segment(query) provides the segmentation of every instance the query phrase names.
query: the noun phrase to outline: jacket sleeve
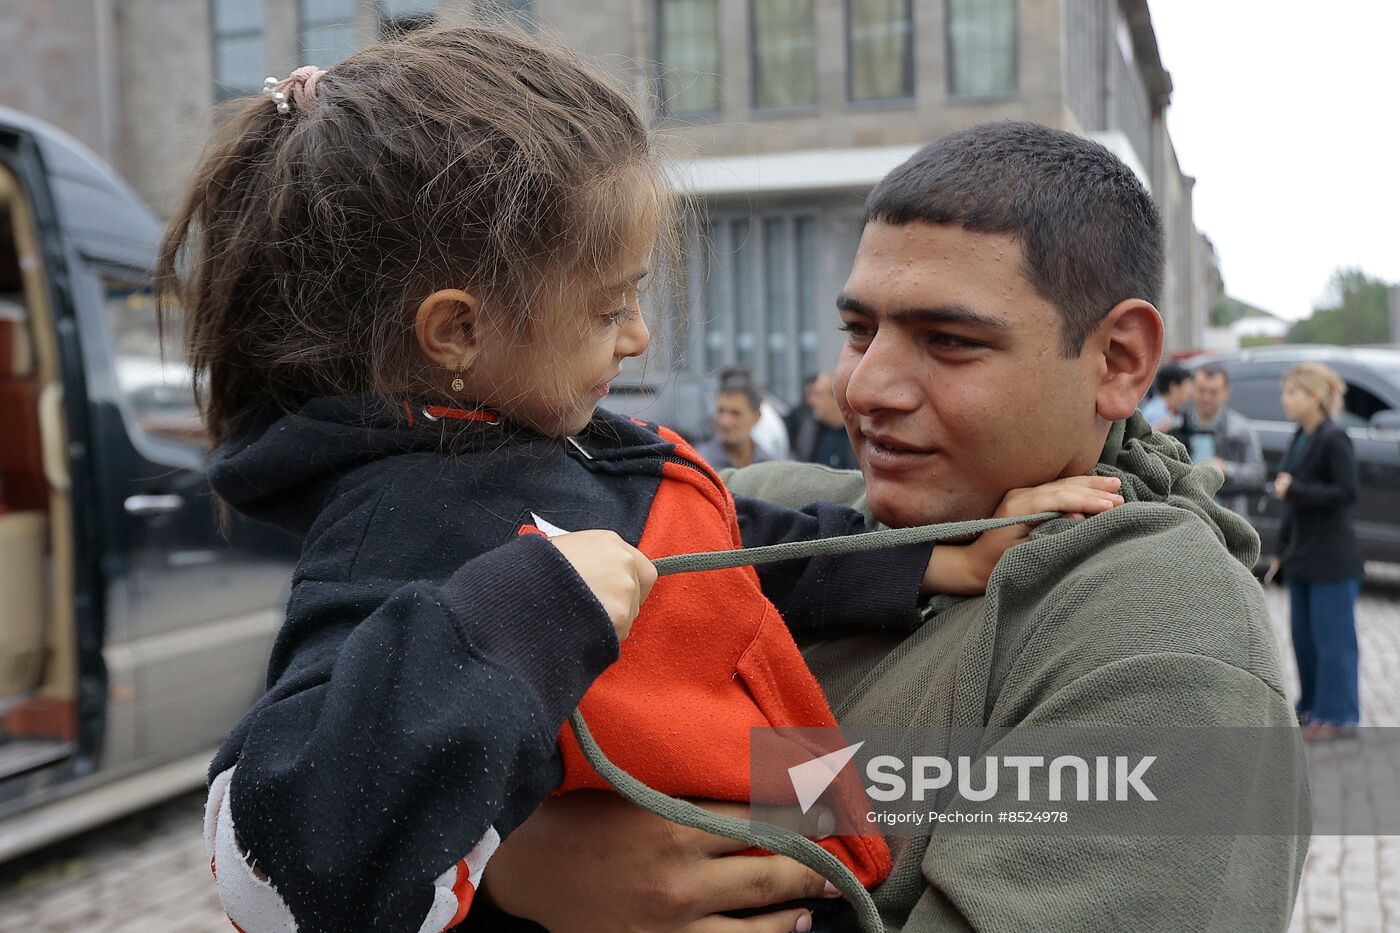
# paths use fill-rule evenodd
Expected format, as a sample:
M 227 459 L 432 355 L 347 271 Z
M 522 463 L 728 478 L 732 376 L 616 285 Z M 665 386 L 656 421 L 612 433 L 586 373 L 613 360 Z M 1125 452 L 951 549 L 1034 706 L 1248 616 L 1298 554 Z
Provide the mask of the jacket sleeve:
M 618 655 L 618 644 L 606 612 L 560 552 L 543 538 L 528 535 L 467 562 L 443 583 L 297 580 L 270 667 L 271 688 L 236 728 L 214 760 L 206 818 L 206 839 L 222 902 L 232 921 L 246 933 L 329 933 L 354 929 L 412 933 L 438 933 L 465 917 L 486 863 L 502 838 L 527 817 L 561 778 L 555 735 L 590 684 Z
M 1281 523 L 1276 547 L 1275 556 L 1281 557 L 1289 552 L 1294 532 L 1294 512 L 1292 508 L 1285 508 Z
M 934 545 L 925 544 L 756 565 L 763 593 L 776 605 L 791 630 L 804 636 L 819 636 L 847 631 L 912 631 L 919 623 L 918 603 L 919 591 Z M 863 517 L 851 509 L 819 501 L 798 511 L 744 496 L 734 496 L 744 547 L 751 547 L 856 534 L 866 531 Z
M 1254 493 L 1261 490 L 1265 482 L 1266 470 L 1261 448 L 1255 433 L 1246 420 L 1241 420 L 1238 426 L 1239 435 L 1244 449 L 1243 459 L 1239 461 L 1226 461 L 1225 482 L 1222 493 Z
M 1286 495 L 1286 501 L 1299 508 L 1310 509 L 1337 508 L 1355 503 L 1358 495 L 1357 467 L 1351 442 L 1343 429 L 1338 428 L 1329 439 L 1325 455 L 1325 479 L 1301 479 L 1295 476 Z

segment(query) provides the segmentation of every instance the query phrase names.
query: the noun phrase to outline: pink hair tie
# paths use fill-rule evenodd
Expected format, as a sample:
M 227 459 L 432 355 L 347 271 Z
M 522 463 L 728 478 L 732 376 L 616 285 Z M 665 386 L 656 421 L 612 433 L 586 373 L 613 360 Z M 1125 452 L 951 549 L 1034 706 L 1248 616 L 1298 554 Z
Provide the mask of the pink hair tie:
M 290 112 L 293 102 L 300 111 L 306 111 L 316 102 L 316 88 L 320 79 L 327 74 L 326 70 L 313 65 L 304 65 L 292 71 L 288 78 L 279 80 L 271 76 L 267 77 L 264 82 L 263 93 L 275 103 L 278 112 L 285 115 Z

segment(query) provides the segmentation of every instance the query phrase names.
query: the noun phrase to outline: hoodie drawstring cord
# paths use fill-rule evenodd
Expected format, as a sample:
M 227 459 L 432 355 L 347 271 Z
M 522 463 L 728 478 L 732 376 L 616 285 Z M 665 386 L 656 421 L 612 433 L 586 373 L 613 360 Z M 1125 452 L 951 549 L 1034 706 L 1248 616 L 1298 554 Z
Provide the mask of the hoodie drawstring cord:
M 584 756 L 592 768 L 626 800 L 665 819 L 684 826 L 756 846 L 796 860 L 829 880 L 853 906 L 863 933 L 884 933 L 884 924 L 870 894 L 845 864 L 813 841 L 796 832 L 774 826 L 757 827 L 754 822 L 720 815 L 653 789 L 611 762 L 592 736 L 580 710 L 574 710 L 569 720 Z M 1042 522 L 1061 516 L 1059 512 L 1043 512 L 1028 516 L 984 519 L 927 525 L 750 548 L 670 556 L 653 561 L 659 576 L 722 569 L 793 559 L 854 553 L 918 543 L 947 541 L 1013 525 Z

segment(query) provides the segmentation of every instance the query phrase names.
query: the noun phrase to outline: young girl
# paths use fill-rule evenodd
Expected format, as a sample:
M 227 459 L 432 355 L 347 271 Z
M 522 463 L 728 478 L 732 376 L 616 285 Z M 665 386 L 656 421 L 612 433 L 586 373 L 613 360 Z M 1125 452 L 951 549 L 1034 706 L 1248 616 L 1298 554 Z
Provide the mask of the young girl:
M 631 105 L 569 54 L 491 27 L 424 31 L 366 50 L 326 71 L 303 67 L 224 124 L 163 246 L 159 282 L 166 305 L 187 307 L 186 341 L 216 448 L 209 479 L 225 504 L 305 537 L 285 618 L 269 664 L 268 690 L 235 728 L 212 764 L 205 835 L 224 908 L 242 931 L 442 931 L 465 918 L 494 847 L 552 791 L 601 786 L 562 723 L 579 703 L 607 754 L 660 791 L 691 797 L 748 800 L 747 742 L 751 726 L 834 726 L 830 711 L 767 594 L 806 632 L 915 626 L 918 591 L 976 592 L 1013 535 L 988 535 L 970 547 L 909 547 L 838 560 L 822 559 L 654 579 L 651 557 L 858 531 L 858 517 L 827 505 L 797 513 L 731 498 L 713 473 L 676 434 L 596 410 L 623 360 L 648 346 L 636 295 L 668 216 L 668 196 L 646 128 Z M 836 837 L 823 842 L 869 885 L 890 868 L 879 837 Z M 1097 512 L 1116 503 L 1104 479 L 1051 489 L 1035 507 Z

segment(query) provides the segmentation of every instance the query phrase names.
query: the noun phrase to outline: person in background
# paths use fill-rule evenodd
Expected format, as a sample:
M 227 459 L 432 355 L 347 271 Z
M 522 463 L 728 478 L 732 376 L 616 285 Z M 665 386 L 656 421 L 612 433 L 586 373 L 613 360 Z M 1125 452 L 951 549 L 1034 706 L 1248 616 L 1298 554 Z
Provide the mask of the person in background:
M 760 417 L 761 396 L 751 382 L 732 378 L 722 382 L 716 398 L 713 420 L 715 436 L 697 448 L 697 452 L 716 470 L 744 466 L 773 459 L 752 435 Z
M 804 405 L 790 429 L 793 440 L 793 459 L 819 464 L 837 469 L 857 469 L 858 465 L 834 393 L 833 373 L 824 372 L 809 380 L 804 388 Z
M 746 368 L 733 366 L 722 371 L 720 378 L 720 391 L 725 391 L 727 387 L 733 387 L 737 391 L 751 390 L 759 400 L 759 419 L 752 432 L 753 439 L 759 445 L 770 460 L 785 460 L 790 458 L 790 443 L 788 427 L 785 420 L 788 413 L 786 404 L 770 395 Z
M 812 387 L 817 381 L 821 374 L 805 377 L 802 386 L 801 401 L 790 409 L 783 419 L 789 437 L 793 445 L 793 458 L 796 459 L 796 452 L 799 448 L 798 437 L 804 423 L 812 417 L 812 408 L 810 403 Z
M 1186 446 L 1194 464 L 1211 464 L 1221 470 L 1225 477 L 1223 485 L 1216 495 L 1218 501 L 1242 515 L 1247 511 L 1249 494 L 1261 491 L 1265 481 L 1265 466 L 1260 446 L 1247 418 L 1226 406 L 1231 392 L 1228 373 L 1217 364 L 1207 364 L 1194 372 L 1194 398 L 1184 409 L 1180 426 L 1169 432 Z
M 1169 433 L 1179 426 L 1182 412 L 1191 399 L 1193 387 L 1191 374 L 1178 364 L 1169 363 L 1159 368 L 1155 381 L 1156 394 L 1141 406 L 1142 413 L 1154 430 L 1163 433 Z
M 1302 691 L 1296 708 L 1305 741 L 1322 741 L 1350 734 L 1359 721 L 1358 650 L 1354 613 L 1364 567 L 1349 511 L 1358 490 L 1357 466 L 1348 433 L 1332 420 L 1341 411 L 1346 385 L 1336 373 L 1322 363 L 1308 362 L 1293 367 L 1284 375 L 1282 401 L 1286 416 L 1299 425 L 1273 484 L 1273 495 L 1287 506 L 1280 534 L 1280 554 L 1274 559 L 1271 574 L 1283 569 L 1290 593 L 1292 639 Z

